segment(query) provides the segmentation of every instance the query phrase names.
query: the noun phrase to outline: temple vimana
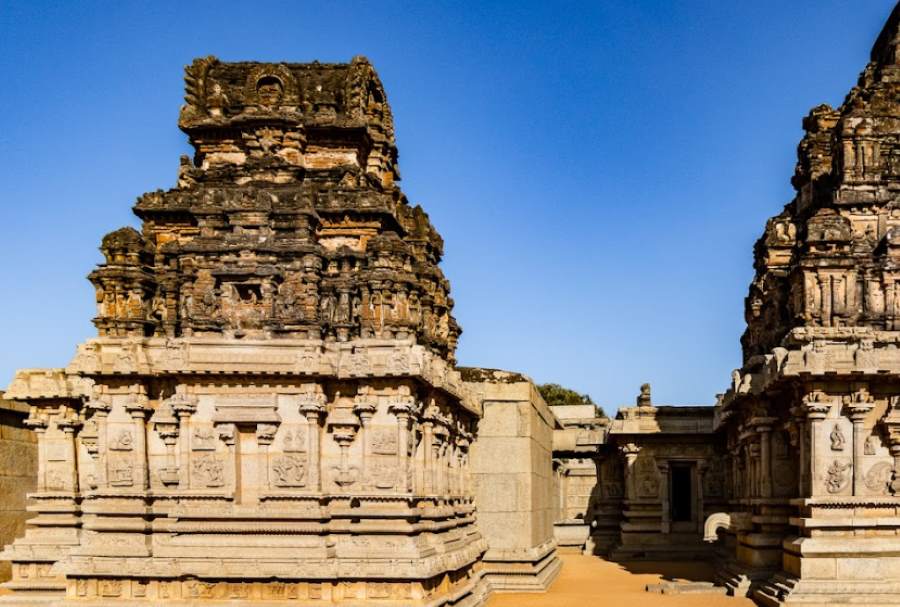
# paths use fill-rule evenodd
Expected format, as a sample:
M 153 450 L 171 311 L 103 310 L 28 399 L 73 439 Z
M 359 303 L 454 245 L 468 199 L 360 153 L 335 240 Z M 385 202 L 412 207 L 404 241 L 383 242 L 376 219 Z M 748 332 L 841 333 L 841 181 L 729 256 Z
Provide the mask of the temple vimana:
M 717 589 L 767 606 L 900 605 L 900 11 L 897 7 L 872 48 L 870 61 L 840 107 L 817 106 L 804 119 L 791 201 L 767 223 L 753 250 L 755 274 L 746 297 L 742 364 L 710 407 L 655 404 L 649 384 L 611 419 L 592 404 L 548 404 L 532 380 L 516 372 L 456 366 L 455 351 L 461 328 L 455 320 L 449 282 L 440 270 L 443 242 L 423 208 L 411 204 L 400 189 L 392 111 L 377 73 L 364 57 L 345 64 L 224 62 L 212 57 L 197 59 L 185 69 L 186 93 L 178 124 L 194 148 L 193 158 L 182 157 L 176 188 L 142 194 L 133 207 L 142 229 L 120 228 L 101 240 L 102 262 L 88 276 L 96 291 L 96 336 L 81 345 L 66 369 L 21 369 L 0 400 L 0 531 L 4 605 L 121 605 L 480 606 L 495 592 L 546 591 L 563 567 L 562 553 L 577 552 L 619 562 L 666 560 L 708 561 L 716 568 Z

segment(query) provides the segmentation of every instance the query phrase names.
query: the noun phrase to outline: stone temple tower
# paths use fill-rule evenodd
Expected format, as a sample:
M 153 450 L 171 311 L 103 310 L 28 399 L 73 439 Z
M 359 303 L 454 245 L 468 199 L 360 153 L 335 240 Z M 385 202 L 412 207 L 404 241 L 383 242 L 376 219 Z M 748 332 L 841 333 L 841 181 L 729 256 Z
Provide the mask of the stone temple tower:
M 793 181 L 797 194 L 780 214 L 770 219 L 755 249 L 755 275 L 746 302 L 747 329 L 743 338 L 744 362 L 718 407 L 718 427 L 727 440 L 730 512 L 726 540 L 729 557 L 721 577 L 736 591 L 749 591 L 763 605 L 900 605 L 900 381 L 900 70 L 900 9 L 896 7 L 872 48 L 870 61 L 840 107 L 818 106 L 802 121 L 806 132 L 798 148 L 798 161 Z
M 76 601 L 82 605 L 235 604 L 362 605 L 476 605 L 485 593 L 477 562 L 487 548 L 475 525 L 468 456 L 481 405 L 467 396 L 453 362 L 459 328 L 453 317 L 449 285 L 439 269 L 443 243 L 421 208 L 410 206 L 399 187 L 392 116 L 379 77 L 364 57 L 347 64 L 224 63 L 208 56 L 186 67 L 186 100 L 178 122 L 196 150 L 193 159 L 183 158 L 176 188 L 142 195 L 134 208 L 143 229 L 122 228 L 103 238 L 104 261 L 89 277 L 96 289 L 98 336 L 81 345 L 67 369 L 20 371 L 5 396 L 30 403 L 29 423 L 39 435 L 40 465 L 34 511 L 27 533 L 2 554 L 14 563 L 11 601 Z

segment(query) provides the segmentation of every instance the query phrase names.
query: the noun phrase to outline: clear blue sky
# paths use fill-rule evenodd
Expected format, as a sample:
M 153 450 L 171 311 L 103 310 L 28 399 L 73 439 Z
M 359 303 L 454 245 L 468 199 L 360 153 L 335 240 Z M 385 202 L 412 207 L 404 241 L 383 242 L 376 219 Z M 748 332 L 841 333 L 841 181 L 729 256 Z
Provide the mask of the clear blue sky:
M 4 288 L 0 303 L 0 385 L 6 385 L 16 367 L 65 366 L 79 341 L 93 335 L 94 294 L 85 276 L 100 259 L 97 247 L 103 234 L 136 221 L 129 210 L 139 193 L 174 186 L 179 156 L 189 148 L 175 122 L 182 99 L 182 67 L 197 56 L 213 54 L 224 60 L 346 61 L 356 54 L 368 55 L 381 75 L 394 110 L 404 191 L 427 210 L 446 242 L 445 264 L 464 331 L 458 354 L 461 364 L 506 368 L 588 392 L 608 409 L 632 401 L 642 381 L 652 382 L 655 402 L 710 404 L 739 364 L 744 297 L 752 272 L 752 245 L 769 217 L 787 203 L 802 117 L 817 103 L 839 104 L 866 63 L 870 47 L 893 4 L 888 0 L 641 1 L 464 3 L 380 2 L 47 3 L 0 1 L 0 214 Z

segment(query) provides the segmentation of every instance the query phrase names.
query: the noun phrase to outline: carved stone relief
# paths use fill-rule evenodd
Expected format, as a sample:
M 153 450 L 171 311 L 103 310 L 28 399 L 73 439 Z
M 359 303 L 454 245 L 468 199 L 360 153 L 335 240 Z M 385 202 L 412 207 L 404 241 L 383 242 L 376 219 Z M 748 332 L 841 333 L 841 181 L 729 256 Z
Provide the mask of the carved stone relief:
M 865 474 L 864 481 L 866 487 L 869 491 L 879 495 L 889 495 L 893 469 L 890 463 L 884 462 L 878 462 L 871 466 Z
M 306 483 L 306 461 L 304 457 L 295 455 L 282 455 L 274 458 L 272 465 L 273 483 L 278 487 L 303 487 Z
M 220 457 L 210 454 L 195 457 L 192 461 L 192 468 L 195 481 L 202 486 L 212 488 L 216 488 L 224 486 L 225 482 L 224 473 L 224 463 Z
M 825 488 L 828 493 L 835 494 L 843 492 L 848 486 L 851 478 L 850 474 L 851 462 L 843 462 L 839 460 L 834 460 L 828 467 L 825 478 Z

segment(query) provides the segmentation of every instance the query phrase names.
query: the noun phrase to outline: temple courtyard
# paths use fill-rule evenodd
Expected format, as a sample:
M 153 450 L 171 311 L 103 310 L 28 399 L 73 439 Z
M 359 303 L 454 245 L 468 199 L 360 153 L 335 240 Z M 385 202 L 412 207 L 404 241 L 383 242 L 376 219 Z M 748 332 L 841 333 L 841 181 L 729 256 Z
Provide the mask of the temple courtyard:
M 392 109 L 375 67 L 362 55 L 344 63 L 267 63 L 199 57 L 184 69 L 185 95 L 178 123 L 195 152 L 179 159 L 176 187 L 142 194 L 132 208 L 140 225 L 117 228 L 101 239 L 102 260 L 88 276 L 95 293 L 97 335 L 81 343 L 65 368 L 21 368 L 0 398 L 0 545 L 1 605 L 105 607 L 133 606 L 460 607 L 632 605 L 900 606 L 900 3 L 872 47 L 869 62 L 841 106 L 816 105 L 803 120 L 790 202 L 767 222 L 752 252 L 755 272 L 746 299 L 742 362 L 707 405 L 659 403 L 645 382 L 631 404 L 608 416 L 589 398 L 555 384 L 538 385 L 522 372 L 457 365 L 456 349 L 462 330 L 441 264 L 445 243 L 423 209 L 402 192 Z M 656 323 L 677 320 L 661 303 Z
M 639 561 L 613 562 L 597 557 L 574 554 L 562 554 L 563 567 L 561 573 L 546 593 L 525 593 L 493 594 L 486 607 L 584 607 L 601 603 L 607 605 L 627 605 L 681 607 L 701 606 L 706 607 L 749 607 L 755 604 L 751 600 L 706 592 L 689 592 L 685 590 L 678 594 L 668 594 L 648 592 L 646 587 L 671 582 L 690 585 L 699 582 L 710 582 L 713 578 L 713 568 L 706 563 L 665 561 Z

